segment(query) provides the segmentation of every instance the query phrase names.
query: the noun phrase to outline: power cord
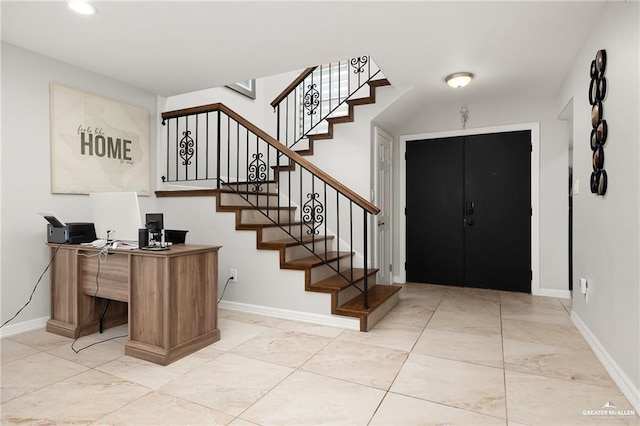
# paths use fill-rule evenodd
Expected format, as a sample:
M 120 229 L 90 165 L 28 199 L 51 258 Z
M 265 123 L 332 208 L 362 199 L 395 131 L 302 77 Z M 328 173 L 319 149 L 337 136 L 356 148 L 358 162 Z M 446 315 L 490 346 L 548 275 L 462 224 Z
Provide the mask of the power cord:
M 127 335 L 118 336 L 93 343 L 79 349 L 75 349 L 75 345 L 80 337 L 82 331 L 93 315 L 95 308 L 96 299 L 100 288 L 99 281 L 100 267 L 102 263 L 106 262 L 108 254 L 108 250 L 112 243 L 107 240 L 103 246 L 99 247 L 100 251 L 96 254 L 90 254 L 78 253 L 81 255 L 87 257 L 97 257 L 98 259 L 96 277 L 96 290 L 92 298 L 92 306 L 84 322 L 80 327 L 78 335 L 71 344 L 71 348 L 76 354 L 92 346 L 122 337 L 127 337 Z M 107 235 L 110 233 L 107 230 Z
M 56 257 L 57 253 L 60 248 L 65 243 L 62 243 L 57 246 L 53 255 L 51 259 L 46 267 L 38 279 L 31 293 L 27 302 L 19 309 L 15 315 L 6 321 L 1 325 L 0 324 L 0 329 L 13 320 L 19 315 L 22 311 L 32 300 L 34 294 L 41 280 L 50 267 Z
M 227 280 L 223 289 L 223 291 L 219 299 L 218 298 L 218 302 L 219 304 L 222 299 L 226 290 L 227 286 L 231 280 L 232 278 L 233 277 L 229 277 Z

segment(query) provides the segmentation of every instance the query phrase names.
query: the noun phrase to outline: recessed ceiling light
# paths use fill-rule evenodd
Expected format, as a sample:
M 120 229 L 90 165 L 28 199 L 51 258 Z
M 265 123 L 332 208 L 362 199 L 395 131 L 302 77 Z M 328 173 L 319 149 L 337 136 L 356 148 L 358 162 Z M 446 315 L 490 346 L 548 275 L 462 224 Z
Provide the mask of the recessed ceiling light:
M 456 88 L 460 88 L 465 86 L 470 83 L 474 76 L 471 72 L 460 72 L 449 75 L 445 78 L 446 83 L 451 87 Z
M 71 1 L 67 4 L 72 10 L 80 14 L 87 15 L 94 15 L 97 11 L 95 7 L 89 3 L 85 1 Z

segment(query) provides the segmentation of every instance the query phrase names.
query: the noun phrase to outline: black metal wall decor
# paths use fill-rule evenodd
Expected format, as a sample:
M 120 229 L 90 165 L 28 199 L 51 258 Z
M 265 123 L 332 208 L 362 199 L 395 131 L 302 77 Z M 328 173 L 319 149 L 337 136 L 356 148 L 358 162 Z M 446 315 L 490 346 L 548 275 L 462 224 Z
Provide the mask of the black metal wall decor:
M 605 195 L 608 181 L 607 173 L 604 168 L 604 147 L 607 137 L 608 129 L 606 120 L 603 119 L 603 102 L 606 96 L 607 86 L 605 75 L 606 64 L 607 58 L 605 49 L 600 49 L 596 54 L 595 59 L 591 62 L 590 71 L 591 80 L 589 90 L 589 102 L 592 107 L 591 114 L 591 119 L 592 129 L 590 139 L 590 145 L 592 152 L 592 172 L 590 180 L 590 188 L 591 192 L 599 195 Z

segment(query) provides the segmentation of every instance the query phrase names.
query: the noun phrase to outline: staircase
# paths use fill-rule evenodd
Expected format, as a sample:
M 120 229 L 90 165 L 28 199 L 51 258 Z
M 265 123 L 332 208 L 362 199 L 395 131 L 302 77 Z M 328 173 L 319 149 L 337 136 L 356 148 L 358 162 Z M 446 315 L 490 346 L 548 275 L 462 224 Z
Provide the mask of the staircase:
M 215 196 L 217 212 L 235 212 L 235 230 L 256 232 L 256 249 L 278 251 L 280 268 L 304 271 L 304 290 L 331 294 L 331 314 L 360 318 L 360 331 L 368 331 L 397 303 L 399 287 L 375 284 L 377 269 L 370 267 L 368 234 L 378 209 L 324 172 L 222 104 L 214 104 L 163 113 L 162 118 L 167 131 L 167 169 L 163 182 L 184 182 L 204 180 L 215 180 L 216 189 L 169 191 L 156 191 L 157 197 L 180 196 Z
M 314 155 L 314 141 L 333 139 L 334 124 L 354 122 L 355 106 L 376 103 L 376 88 L 391 85 L 368 55 L 308 68 L 304 71 L 272 101 L 271 105 L 277 114 L 277 139 L 302 156 Z

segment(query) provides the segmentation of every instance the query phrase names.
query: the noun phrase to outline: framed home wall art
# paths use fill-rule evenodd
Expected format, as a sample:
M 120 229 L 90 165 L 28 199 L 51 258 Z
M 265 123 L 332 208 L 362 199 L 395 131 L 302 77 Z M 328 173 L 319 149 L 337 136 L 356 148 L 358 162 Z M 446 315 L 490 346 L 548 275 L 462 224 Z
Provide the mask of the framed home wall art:
M 51 165 L 51 193 L 78 194 L 88 194 L 94 192 L 135 192 L 139 195 L 148 196 L 150 192 L 149 117 L 149 113 L 146 109 L 53 83 L 50 86 Z

